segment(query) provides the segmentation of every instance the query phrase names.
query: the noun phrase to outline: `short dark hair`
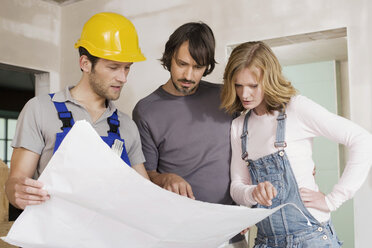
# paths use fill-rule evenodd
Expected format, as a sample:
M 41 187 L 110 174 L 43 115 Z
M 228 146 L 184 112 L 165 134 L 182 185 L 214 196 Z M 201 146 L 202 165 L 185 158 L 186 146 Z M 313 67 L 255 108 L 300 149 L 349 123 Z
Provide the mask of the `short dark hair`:
M 88 50 L 83 47 L 79 46 L 81 47 L 78 48 L 80 57 L 83 55 L 86 55 L 89 61 L 90 61 L 92 65 L 92 69 L 93 71 L 96 64 L 98 61 L 99 57 L 94 56 L 89 53 Z
M 207 67 L 203 75 L 205 76 L 211 73 L 214 69 L 216 62 L 214 57 L 215 53 L 215 39 L 213 33 L 211 29 L 207 24 L 200 22 L 191 22 L 182 25 L 173 32 L 169 38 L 165 46 L 165 50 L 161 59 L 160 60 L 164 68 L 170 71 L 171 67 L 171 61 L 175 53 L 184 42 L 189 41 L 189 47 L 188 47 L 190 54 L 197 64 L 203 66 Z

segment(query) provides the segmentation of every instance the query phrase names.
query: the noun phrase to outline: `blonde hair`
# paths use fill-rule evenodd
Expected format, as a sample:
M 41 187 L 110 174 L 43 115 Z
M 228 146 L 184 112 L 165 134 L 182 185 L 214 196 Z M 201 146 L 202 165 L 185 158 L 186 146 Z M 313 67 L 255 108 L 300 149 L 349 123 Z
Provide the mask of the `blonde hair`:
M 297 94 L 296 90 L 288 80 L 286 80 L 282 74 L 282 69 L 280 64 L 274 53 L 272 51 L 265 43 L 260 41 L 256 42 L 246 42 L 236 47 L 232 52 L 225 69 L 223 78 L 224 82 L 221 94 L 221 108 L 223 108 L 230 114 L 245 110 L 239 98 L 236 93 L 235 86 L 235 78 L 238 72 L 246 68 L 257 68 L 261 73 L 257 81 L 262 84 L 262 88 L 264 93 L 264 102 L 269 113 L 275 110 L 280 110 L 284 108 L 286 104 L 290 101 L 291 97 Z M 252 70 L 253 73 L 256 70 Z

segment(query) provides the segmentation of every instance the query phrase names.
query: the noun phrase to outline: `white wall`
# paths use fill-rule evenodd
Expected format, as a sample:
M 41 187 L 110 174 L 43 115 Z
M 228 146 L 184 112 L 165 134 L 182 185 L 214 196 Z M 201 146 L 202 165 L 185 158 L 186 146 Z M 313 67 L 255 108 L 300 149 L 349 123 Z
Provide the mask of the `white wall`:
M 61 10 L 58 6 L 41 1 L 31 0 L 1 0 L 0 7 L 0 63 L 2 63 L 44 71 L 49 72 L 51 81 L 50 88 L 53 91 L 58 90 L 60 86 L 60 79 L 59 75 L 60 67 L 60 22 Z
M 370 81 L 372 77 L 372 34 L 370 30 L 372 26 L 372 2 L 367 0 L 284 0 L 280 1 L 274 0 L 156 0 L 85 0 L 60 8 L 54 5 L 37 0 L 1 0 L 0 15 L 0 62 L 42 70 L 51 72 L 52 91 L 68 85 L 76 84 L 80 78 L 77 52 L 73 47 L 80 34 L 83 25 L 88 18 L 95 13 L 103 11 L 114 11 L 122 14 L 131 19 L 137 29 L 142 50 L 147 58 L 145 62 L 136 63 L 133 67 L 129 79 L 117 104 L 120 109 L 129 114 L 138 100 L 147 95 L 167 80 L 169 75 L 161 66 L 158 61 L 162 54 L 165 43 L 171 33 L 180 25 L 189 21 L 204 21 L 214 29 L 217 42 L 216 58 L 219 63 L 213 74 L 206 78 L 218 84 L 222 81 L 223 68 L 226 62 L 225 53 L 225 46 L 251 40 L 260 40 L 342 27 L 347 27 L 350 92 L 350 118 L 372 132 L 372 96 L 372 85 Z M 372 216 L 369 211 L 372 207 L 372 172 L 367 181 L 355 197 L 355 213 L 356 247 L 360 248 L 369 247 L 369 236 L 372 232 Z

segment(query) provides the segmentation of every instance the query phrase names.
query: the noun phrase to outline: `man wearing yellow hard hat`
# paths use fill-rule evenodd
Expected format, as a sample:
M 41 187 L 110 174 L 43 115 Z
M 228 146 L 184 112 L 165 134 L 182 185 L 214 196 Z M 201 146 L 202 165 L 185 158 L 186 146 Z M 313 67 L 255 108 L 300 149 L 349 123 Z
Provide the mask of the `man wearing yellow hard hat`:
M 143 164 L 145 160 L 142 152 L 140 138 L 136 125 L 131 118 L 117 109 L 112 101 L 118 99 L 123 86 L 126 82 L 130 68 L 133 63 L 145 60 L 138 44 L 138 38 L 135 28 L 131 22 L 123 16 L 115 13 L 100 13 L 91 17 L 85 24 L 80 38 L 74 46 L 79 49 L 80 56 L 79 61 L 82 77 L 75 87 L 68 87 L 64 90 L 53 94 L 38 96 L 31 99 L 24 107 L 19 117 L 15 135 L 12 145 L 14 149 L 12 154 L 10 175 L 6 185 L 6 192 L 11 205 L 23 210 L 27 205 L 37 205 L 49 199 L 48 192 L 43 189 L 42 183 L 36 180 L 42 172 L 64 138 L 76 121 L 83 120 L 89 121 L 106 144 L 112 147 L 125 162 L 143 176 L 149 178 Z

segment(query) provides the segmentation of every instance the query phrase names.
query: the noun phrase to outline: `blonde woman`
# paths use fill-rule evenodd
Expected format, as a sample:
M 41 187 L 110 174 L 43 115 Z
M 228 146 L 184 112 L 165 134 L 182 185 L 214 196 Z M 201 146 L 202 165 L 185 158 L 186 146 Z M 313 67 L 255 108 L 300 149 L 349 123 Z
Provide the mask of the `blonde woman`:
M 352 197 L 365 180 L 372 162 L 372 156 L 369 150 L 372 146 L 372 137 L 370 133 L 348 120 L 331 113 L 306 97 L 297 94 L 296 89 L 283 77 L 280 64 L 270 48 L 262 42 L 247 42 L 235 48 L 230 57 L 224 73 L 224 84 L 222 92 L 222 107 L 231 114 L 238 111 L 245 113 L 233 121 L 231 128 L 232 159 L 231 164 L 231 195 L 236 203 L 250 207 L 265 208 L 272 208 L 285 203 L 292 203 L 257 224 L 258 231 L 255 247 L 341 247 L 330 219 L 330 212 L 335 210 L 344 202 Z M 349 147 L 349 157 L 343 175 L 330 193 L 326 195 L 319 191 L 313 175 L 314 163 L 312 159 L 312 141 L 315 136 L 323 136 Z

